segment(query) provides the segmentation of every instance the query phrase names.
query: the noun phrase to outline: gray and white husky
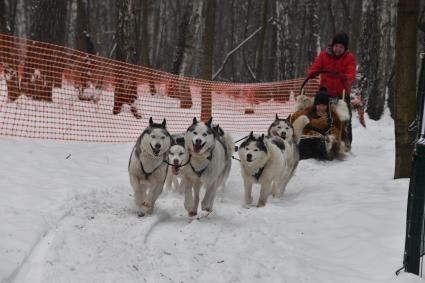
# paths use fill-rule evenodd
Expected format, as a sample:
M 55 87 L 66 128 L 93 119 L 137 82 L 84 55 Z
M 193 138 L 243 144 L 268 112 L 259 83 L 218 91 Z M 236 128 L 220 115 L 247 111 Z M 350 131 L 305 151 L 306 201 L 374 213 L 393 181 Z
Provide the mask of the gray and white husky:
M 130 182 L 134 190 L 135 203 L 138 209 L 138 215 L 141 216 L 152 213 L 157 199 L 162 192 L 167 173 L 167 165 L 166 161 L 171 142 L 171 138 L 169 133 L 166 128 L 166 119 L 160 124 L 154 123 L 151 116 L 149 121 L 149 125 L 138 138 L 130 156 L 128 168 L 130 178 Z
M 279 118 L 276 113 L 275 121 L 269 126 L 268 131 L 268 136 L 275 140 L 280 138 L 280 142 L 283 143 L 282 148 L 287 165 L 287 170 L 281 174 L 285 175 L 284 176 L 282 184 L 280 184 L 280 187 L 274 186 L 272 194 L 275 197 L 279 198 L 284 193 L 287 184 L 292 177 L 298 165 L 300 159 L 300 155 L 298 145 L 304 128 L 308 123 L 309 121 L 303 117 L 302 119 L 297 119 L 293 125 L 290 121 L 290 115 L 285 119 Z
M 185 200 L 184 204 L 185 208 L 188 212 L 189 216 L 196 216 L 199 203 L 199 196 L 201 187 L 204 186 L 206 191 L 201 204 L 202 210 L 209 212 L 212 211 L 217 188 L 222 185 L 228 173 L 228 167 L 226 153 L 228 147 L 223 140 L 221 141 L 216 130 L 212 126 L 212 118 L 206 123 L 197 121 L 195 117 L 192 124 L 187 130 L 185 136 L 185 146 L 190 159 L 187 165 L 181 168 L 181 174 L 183 178 L 182 185 L 185 190 Z M 228 154 L 230 159 L 233 152 L 233 148 Z
M 168 153 L 168 161 L 169 167 L 165 185 L 166 189 L 171 190 L 182 193 L 184 191 L 181 185 L 181 180 L 180 169 L 184 166 L 188 165 L 188 153 L 185 146 L 184 134 L 171 134 L 172 141 L 171 146 Z
M 265 137 L 263 133 L 261 136 L 255 135 L 251 132 L 247 139 L 240 145 L 239 151 L 238 151 L 241 163 L 241 172 L 244 183 L 245 197 L 245 204 L 247 205 L 251 204 L 253 200 L 252 195 L 252 188 L 253 184 L 260 184 L 261 188 L 260 195 L 257 203 L 257 207 L 265 206 L 268 198 L 271 193 L 274 186 L 279 188 L 282 187 L 286 180 L 287 172 L 289 170 L 287 160 L 284 155 L 283 145 L 282 141 L 278 139 L 275 140 Z

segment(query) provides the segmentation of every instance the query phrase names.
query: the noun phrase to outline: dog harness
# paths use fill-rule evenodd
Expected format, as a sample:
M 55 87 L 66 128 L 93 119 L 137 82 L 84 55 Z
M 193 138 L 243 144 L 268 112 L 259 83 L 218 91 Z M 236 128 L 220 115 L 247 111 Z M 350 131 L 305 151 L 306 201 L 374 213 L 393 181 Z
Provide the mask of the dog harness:
M 197 177 L 201 177 L 201 176 L 207 168 L 208 168 L 209 164 L 205 167 L 202 170 L 198 171 L 195 169 L 190 161 L 191 159 L 191 154 L 189 157 L 189 164 L 191 167 L 194 173 L 195 173 L 199 176 Z M 207 160 L 211 161 L 212 159 L 212 152 L 211 150 L 209 157 L 208 155 Z
M 260 168 L 258 171 L 256 171 L 258 172 L 252 175 L 252 176 L 256 178 L 257 182 L 258 181 L 262 174 L 265 167 Z
M 146 172 L 146 170 L 144 168 L 142 161 L 140 161 L 141 168 L 146 180 L 148 180 L 151 175 L 160 167 L 162 166 L 162 163 L 166 162 L 165 161 L 165 159 L 163 159 L 163 162 L 161 162 L 159 166 L 157 166 L 154 170 L 150 172 Z

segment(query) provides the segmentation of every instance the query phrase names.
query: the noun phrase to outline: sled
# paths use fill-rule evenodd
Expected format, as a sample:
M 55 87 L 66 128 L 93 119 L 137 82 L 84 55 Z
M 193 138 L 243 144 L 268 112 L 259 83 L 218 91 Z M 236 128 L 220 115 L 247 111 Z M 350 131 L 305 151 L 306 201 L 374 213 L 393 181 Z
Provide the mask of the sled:
M 300 140 L 299 147 L 300 156 L 300 160 L 311 159 L 326 160 L 330 161 L 334 159 L 332 151 L 328 152 L 326 142 L 327 138 L 323 135 L 303 135 Z
M 306 159 L 331 160 L 335 158 L 331 145 L 327 145 L 328 137 L 327 137 L 330 127 L 324 130 L 309 128 L 318 134 L 310 135 L 305 135 L 301 136 L 299 145 L 300 159 L 302 160 Z M 298 103 L 304 106 L 300 109 L 306 108 L 314 103 L 305 96 L 304 88 L 308 81 L 314 77 L 312 75 L 311 77 L 307 77 L 301 85 L 299 94 L 297 97 Z M 329 73 L 341 77 L 341 76 L 338 72 L 323 70 L 317 73 L 319 74 L 324 73 Z M 349 109 L 350 116 L 351 118 L 351 108 L 349 102 L 349 95 L 345 95 L 345 89 L 344 91 L 344 99 L 347 103 L 347 98 L 348 100 L 347 105 Z M 348 123 L 344 131 L 347 136 L 348 134 Z

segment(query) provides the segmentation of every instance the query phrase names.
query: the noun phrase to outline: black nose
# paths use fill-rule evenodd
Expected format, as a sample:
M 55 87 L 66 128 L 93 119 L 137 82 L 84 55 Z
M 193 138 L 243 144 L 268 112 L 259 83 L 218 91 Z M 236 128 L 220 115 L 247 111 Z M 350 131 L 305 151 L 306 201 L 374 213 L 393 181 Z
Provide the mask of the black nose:
M 178 159 L 174 159 L 173 161 L 174 165 L 178 165 L 179 164 L 179 160 Z
M 201 139 L 197 139 L 196 138 L 195 143 L 199 145 L 202 144 L 202 140 Z
M 252 159 L 252 154 L 247 154 L 247 156 L 246 156 L 248 161 L 251 161 Z
M 161 144 L 157 143 L 156 145 L 155 143 L 155 149 L 160 149 L 161 148 Z

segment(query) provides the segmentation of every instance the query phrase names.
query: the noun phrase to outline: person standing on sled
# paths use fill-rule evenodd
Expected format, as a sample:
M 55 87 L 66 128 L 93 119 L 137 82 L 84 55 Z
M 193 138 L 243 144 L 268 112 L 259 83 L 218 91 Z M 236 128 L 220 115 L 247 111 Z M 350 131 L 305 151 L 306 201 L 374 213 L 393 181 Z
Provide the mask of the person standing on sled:
M 339 99 L 344 99 L 348 106 L 350 103 L 349 97 L 352 83 L 355 79 L 356 75 L 356 61 L 354 55 L 348 50 L 349 38 L 346 33 L 337 33 L 334 37 L 331 44 L 323 51 L 317 56 L 307 73 L 308 77 L 313 78 L 320 74 L 320 86 L 326 88 L 329 94 L 331 103 L 337 104 Z M 351 116 L 342 135 L 342 138 L 346 145 L 347 150 L 351 150 L 352 135 Z M 345 97 L 343 97 L 343 92 L 345 88 Z
M 300 117 L 304 115 L 308 118 L 309 122 L 303 131 L 303 135 L 310 136 L 323 136 L 326 140 L 326 159 L 332 159 L 335 157 L 342 160 L 345 156 L 345 144 L 342 140 L 344 120 L 349 118 L 349 112 L 342 113 L 334 104 L 330 103 L 330 97 L 325 87 L 321 87 L 315 96 L 313 105 L 296 112 L 291 115 L 291 121 L 292 123 Z M 305 154 L 303 148 L 300 147 L 301 155 L 309 155 L 310 153 Z M 320 150 L 315 148 L 310 149 L 304 148 L 308 151 L 313 150 Z

